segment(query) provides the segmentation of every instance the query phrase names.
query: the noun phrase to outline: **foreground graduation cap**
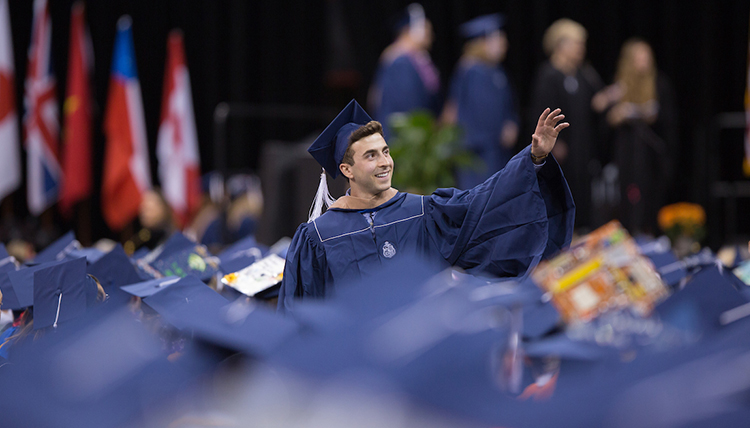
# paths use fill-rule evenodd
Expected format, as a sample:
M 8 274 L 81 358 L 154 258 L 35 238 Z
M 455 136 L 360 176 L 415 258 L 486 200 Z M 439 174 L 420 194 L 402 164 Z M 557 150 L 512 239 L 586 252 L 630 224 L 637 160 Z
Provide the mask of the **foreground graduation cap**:
M 172 362 L 168 360 L 159 340 L 126 307 L 113 311 L 95 310 L 58 328 L 54 334 L 47 334 L 35 340 L 26 341 L 15 350 L 10 369 L 0 369 L 0 411 L 3 427 L 27 427 L 94 428 L 110 428 L 128 426 L 165 426 L 177 416 L 170 413 L 178 406 L 168 406 L 173 401 L 189 405 L 191 387 L 201 375 L 214 368 L 219 360 L 213 355 L 192 347 L 186 347 L 180 358 Z
M 460 26 L 459 31 L 462 36 L 468 39 L 487 36 L 493 32 L 499 30 L 504 27 L 505 20 L 504 16 L 498 13 L 494 14 L 482 15 L 464 23 Z
M 34 329 L 36 330 L 47 327 L 57 327 L 58 323 L 66 321 L 80 316 L 86 311 L 87 307 L 92 306 L 96 301 L 97 288 L 95 283 L 86 273 L 86 258 L 80 258 L 71 261 L 67 261 L 49 266 L 44 267 L 33 272 L 33 287 Z

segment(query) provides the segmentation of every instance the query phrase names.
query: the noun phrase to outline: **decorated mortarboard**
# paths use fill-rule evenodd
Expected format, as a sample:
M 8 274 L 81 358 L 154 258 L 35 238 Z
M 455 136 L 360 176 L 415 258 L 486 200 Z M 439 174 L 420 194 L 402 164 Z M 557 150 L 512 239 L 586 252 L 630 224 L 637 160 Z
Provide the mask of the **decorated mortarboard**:
M 493 32 L 499 30 L 504 27 L 505 20 L 504 16 L 498 13 L 493 14 L 482 15 L 464 23 L 459 27 L 459 31 L 462 36 L 468 39 L 487 36 Z
M 71 231 L 59 238 L 37 254 L 33 259 L 26 262 L 27 265 L 36 265 L 41 263 L 57 261 L 64 259 L 71 251 L 82 248 L 79 242 L 77 241 L 73 232 Z
M 261 297 L 260 295 L 269 291 L 274 287 L 277 291 L 282 279 L 285 263 L 284 259 L 275 254 L 269 254 L 269 255 L 236 272 L 234 272 L 224 275 L 221 280 L 222 284 L 231 287 L 245 295 Z
M 168 322 L 180 329 L 189 328 L 185 320 L 200 312 L 205 313 L 217 313 L 230 302 L 194 276 L 188 276 L 177 281 L 159 292 L 144 298 L 143 302 L 163 317 Z
M 180 232 L 175 232 L 162 244 L 144 256 L 139 258 L 135 258 L 135 263 L 139 271 L 139 275 L 143 281 L 154 278 L 158 278 L 164 275 L 173 275 L 173 273 L 166 273 L 162 272 L 154 265 L 184 250 L 192 248 L 197 244 Z
M 150 296 L 163 290 L 172 285 L 180 280 L 180 277 L 174 276 L 169 276 L 167 277 L 159 278 L 143 281 L 121 286 L 120 289 L 132 295 L 143 298 Z
M 219 259 L 211 255 L 205 246 L 192 244 L 192 246 L 170 254 L 165 257 L 161 257 L 152 263 L 151 266 L 164 276 L 172 276 L 185 277 L 191 275 L 198 277 L 202 281 L 208 281 L 219 272 Z
M 312 206 L 309 222 L 321 215 L 324 205 L 329 206 L 334 202 L 328 191 L 326 172 L 334 179 L 340 175 L 339 167 L 349 145 L 349 137 L 355 130 L 373 120 L 360 105 L 353 99 L 323 131 L 307 150 L 319 164 L 323 167 L 319 187 Z
M 70 320 L 83 314 L 96 300 L 96 286 L 86 273 L 86 258 L 80 258 L 43 267 L 33 272 L 33 295 L 34 317 L 34 330 L 52 326 L 57 327 L 58 323 Z

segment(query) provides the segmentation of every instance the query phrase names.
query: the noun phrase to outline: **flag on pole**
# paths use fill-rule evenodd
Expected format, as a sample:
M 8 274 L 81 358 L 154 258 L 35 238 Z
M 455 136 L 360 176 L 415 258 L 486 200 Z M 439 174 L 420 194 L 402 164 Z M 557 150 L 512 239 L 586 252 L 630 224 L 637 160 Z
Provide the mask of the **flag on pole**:
M 743 171 L 745 175 L 750 177 L 750 29 L 748 35 L 748 48 L 747 65 L 746 88 L 744 101 L 746 118 L 745 133 L 745 157 L 743 163 Z
M 80 0 L 73 5 L 71 16 L 71 26 L 66 98 L 64 103 L 63 148 L 62 166 L 64 178 L 60 200 L 60 210 L 66 217 L 70 217 L 74 205 L 92 195 L 92 109 L 91 88 L 89 78 L 93 62 L 93 56 L 90 37 L 85 24 L 85 6 Z
M 109 91 L 104 123 L 104 130 L 106 138 L 102 195 L 103 214 L 105 220 L 111 229 L 120 230 L 137 216 L 143 193 L 151 187 L 150 169 L 144 116 L 140 86 L 137 74 L 132 37 L 132 19 L 128 16 L 124 16 L 119 19 L 112 66 Z
M 7 0 L 0 0 L 0 200 L 4 198 L 19 187 L 21 180 L 21 173 L 19 147 L 19 139 L 16 106 L 15 101 L 14 74 L 14 61 L 8 5 Z
M 59 128 L 55 78 L 52 70 L 51 51 L 51 23 L 46 0 L 35 0 L 31 42 L 25 88 L 25 105 L 26 109 L 24 117 L 25 145 L 27 152 L 27 195 L 29 211 L 34 215 L 39 215 L 58 200 L 62 175 L 58 157 L 58 136 Z
M 161 119 L 157 142 L 158 171 L 164 196 L 174 212 L 181 226 L 185 227 L 201 204 L 200 162 L 189 75 L 185 59 L 183 36 L 180 31 L 176 30 L 170 33 L 167 46 L 167 61 L 165 72 Z

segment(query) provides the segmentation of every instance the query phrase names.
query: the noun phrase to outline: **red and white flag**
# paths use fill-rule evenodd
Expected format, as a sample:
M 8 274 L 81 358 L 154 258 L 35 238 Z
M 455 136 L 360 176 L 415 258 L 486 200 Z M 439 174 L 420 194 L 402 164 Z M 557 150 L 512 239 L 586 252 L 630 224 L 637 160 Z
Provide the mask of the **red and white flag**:
M 15 99 L 13 50 L 8 5 L 7 0 L 0 0 L 0 200 L 15 190 L 20 186 L 21 176 L 19 146 L 20 144 Z
M 124 16 L 119 19 L 114 51 L 104 126 L 106 141 L 102 193 L 102 206 L 104 219 L 112 230 L 118 231 L 136 218 L 143 194 L 151 187 L 151 181 L 144 113 L 140 86 L 137 73 L 132 36 L 132 21 L 129 16 Z
M 168 41 L 161 119 L 157 142 L 158 171 L 164 196 L 176 215 L 181 227 L 186 226 L 201 204 L 200 159 L 188 69 L 186 65 L 182 32 L 175 30 L 170 33 Z
M 26 110 L 24 116 L 25 145 L 27 152 L 27 195 L 29 210 L 33 215 L 39 215 L 58 200 L 62 174 L 59 162 L 59 128 L 58 109 L 56 97 L 56 81 L 52 70 L 51 51 L 51 22 L 46 0 L 35 0 L 31 42 L 25 87 L 25 104 Z
M 71 26 L 66 98 L 64 103 L 63 148 L 62 167 L 64 177 L 59 207 L 62 213 L 69 217 L 75 204 L 90 197 L 92 192 L 92 109 L 91 88 L 89 78 L 93 62 L 93 56 L 90 37 L 85 24 L 85 11 L 83 2 L 79 1 L 74 4 L 71 15 Z

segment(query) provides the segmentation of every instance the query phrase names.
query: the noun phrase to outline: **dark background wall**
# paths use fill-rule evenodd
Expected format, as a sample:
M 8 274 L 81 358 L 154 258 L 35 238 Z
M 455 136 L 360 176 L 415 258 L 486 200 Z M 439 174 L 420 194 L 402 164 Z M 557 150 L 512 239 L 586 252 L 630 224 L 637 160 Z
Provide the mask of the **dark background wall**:
M 154 151 L 159 119 L 167 35 L 173 27 L 184 31 L 204 173 L 215 168 L 212 124 L 213 110 L 219 102 L 282 103 L 337 109 L 354 96 L 363 103 L 380 51 L 389 43 L 391 18 L 409 3 L 405 1 L 267 0 L 112 0 L 87 2 L 87 19 L 93 39 L 95 62 L 94 80 L 97 109 L 95 137 L 95 195 L 92 205 L 94 237 L 113 236 L 104 225 L 98 210 L 103 144 L 101 119 L 106 100 L 112 51 L 117 19 L 124 14 L 132 15 L 136 57 L 142 90 L 154 179 L 156 170 Z M 525 112 L 533 72 L 544 57 L 541 48 L 542 33 L 553 20 L 566 16 L 582 23 L 589 30 L 588 58 L 607 83 L 611 82 L 621 43 L 631 36 L 642 36 L 654 46 L 658 65 L 673 81 L 679 102 L 681 150 L 673 155 L 679 160 L 681 173 L 671 199 L 708 203 L 704 165 L 709 125 L 718 112 L 742 110 L 747 69 L 749 2 L 741 0 L 691 2 L 674 0 L 543 1 L 537 0 L 475 1 L 466 0 L 432 0 L 422 2 L 436 32 L 432 55 L 446 86 L 463 44 L 455 32 L 458 24 L 477 15 L 499 11 L 506 14 L 510 50 L 505 64 Z M 257 168 L 261 143 L 268 139 L 295 140 L 313 133 L 321 123 L 254 120 L 230 125 L 230 166 L 235 169 Z M 15 51 L 17 103 L 21 108 L 32 17 L 32 0 L 9 0 Z M 65 89 L 71 0 L 51 0 L 54 57 L 61 105 Z M 12 196 L 15 213 L 26 216 L 25 189 Z M 342 20 L 331 19 L 338 13 Z

